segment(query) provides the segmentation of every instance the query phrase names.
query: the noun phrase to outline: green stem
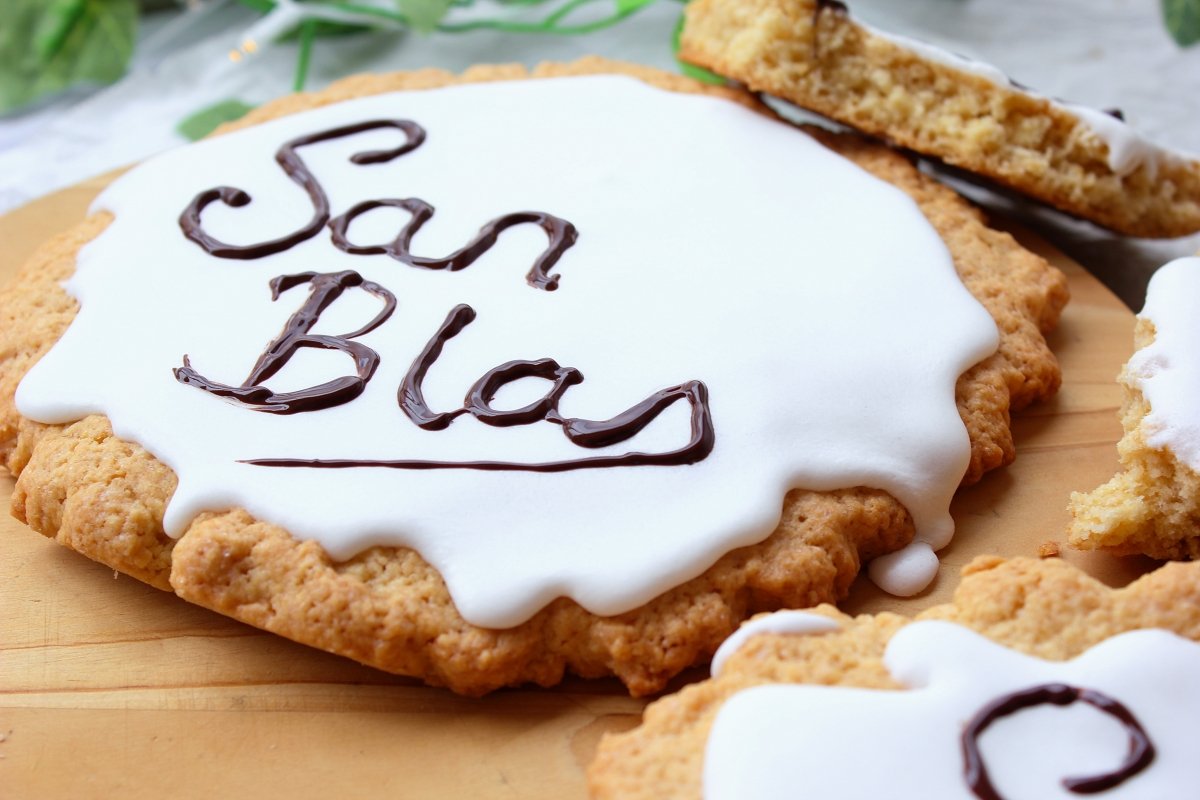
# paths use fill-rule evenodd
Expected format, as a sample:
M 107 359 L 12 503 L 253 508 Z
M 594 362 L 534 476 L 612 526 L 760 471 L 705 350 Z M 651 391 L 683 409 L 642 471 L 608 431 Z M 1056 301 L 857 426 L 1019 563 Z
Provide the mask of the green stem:
M 334 0 L 321 4 L 326 6 L 350 13 L 360 14 L 366 16 L 373 17 L 406 26 L 410 25 L 408 18 L 402 14 L 384 9 L 361 5 L 351 2 L 346 2 L 339 0 Z
M 312 49 L 317 29 L 317 20 L 309 18 L 305 20 L 301 25 L 299 37 L 299 55 L 296 70 L 293 91 L 298 92 L 303 91 L 307 81 Z
M 638 11 L 642 6 L 622 10 L 608 17 L 588 23 L 577 25 L 557 25 L 563 18 L 581 6 L 594 0 L 572 0 L 540 22 L 532 23 L 515 22 L 499 19 L 487 19 L 456 23 L 441 24 L 436 29 L 442 32 L 457 33 L 486 29 L 510 33 L 542 33 L 558 35 L 571 35 L 588 33 L 610 27 Z
M 639 3 L 622 8 L 607 17 L 578 25 L 559 25 L 562 21 L 583 6 L 599 0 L 569 0 L 539 22 L 519 22 L 498 18 L 439 24 L 435 30 L 446 33 L 459 33 L 477 30 L 493 30 L 508 33 L 566 35 L 584 34 L 610 27 L 637 12 L 649 3 Z M 303 91 L 306 84 L 314 41 L 319 32 L 319 19 L 310 17 L 302 23 L 299 32 L 299 53 L 294 82 L 294 92 Z M 347 0 L 326 0 L 316 5 L 350 14 L 377 19 L 405 27 L 410 27 L 410 21 L 404 14 Z M 505 5 L 531 7 L 544 4 L 551 0 L 501 0 Z M 470 5 L 474 0 L 455 0 L 454 5 Z M 242 0 L 242 2 L 262 2 L 262 0 Z

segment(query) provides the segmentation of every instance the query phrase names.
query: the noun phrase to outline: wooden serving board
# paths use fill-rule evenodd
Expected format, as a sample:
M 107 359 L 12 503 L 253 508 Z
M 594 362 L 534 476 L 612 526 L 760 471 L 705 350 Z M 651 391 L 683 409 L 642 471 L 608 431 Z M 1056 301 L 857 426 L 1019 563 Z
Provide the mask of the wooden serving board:
M 194 606 L 87 560 L 35 534 L 6 515 L 0 517 L 0 798 L 290 798 L 541 798 L 567 800 L 585 797 L 584 772 L 602 733 L 636 726 L 645 702 L 630 699 L 616 680 L 570 680 L 555 690 L 505 690 L 479 700 L 465 699 L 285 641 Z M 1063 541 L 1068 492 L 1092 488 L 1110 477 L 1116 466 L 1118 388 L 1113 379 L 1131 351 L 1132 315 L 1111 293 L 1077 265 L 1030 236 L 1020 237 L 1067 272 L 1074 297 L 1050 342 L 1062 361 L 1065 385 L 1056 400 L 1028 411 L 1015 421 L 1018 461 L 959 494 L 952 510 L 959 526 L 955 542 L 943 552 L 943 575 L 929 591 L 909 601 L 886 597 L 861 579 L 845 608 L 854 612 L 888 610 L 910 613 L 950 597 L 960 567 L 980 553 L 1035 555 L 1043 543 Z M 81 219 L 89 201 L 108 181 L 102 177 L 50 196 L 0 218 L 0 280 L 6 280 L 41 240 Z M 1151 562 L 1072 553 L 1063 556 L 1116 585 L 1146 570 Z M 696 669 L 676 681 L 677 686 L 705 675 Z M 12 479 L 0 479 L 6 506 Z

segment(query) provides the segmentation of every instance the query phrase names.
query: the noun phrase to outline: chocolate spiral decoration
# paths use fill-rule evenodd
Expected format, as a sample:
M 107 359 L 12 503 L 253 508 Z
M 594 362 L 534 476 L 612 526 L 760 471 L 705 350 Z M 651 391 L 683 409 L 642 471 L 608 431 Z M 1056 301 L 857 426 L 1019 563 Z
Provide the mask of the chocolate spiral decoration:
M 275 239 L 247 245 L 233 245 L 215 238 L 204 230 L 201 217 L 205 207 L 218 200 L 234 208 L 247 206 L 253 200 L 245 190 L 227 186 L 218 186 L 199 193 L 181 214 L 179 224 L 185 236 L 195 242 L 209 254 L 219 258 L 251 260 L 281 252 L 315 236 L 330 219 L 330 205 L 324 189 L 296 152 L 299 148 L 383 128 L 396 128 L 406 135 L 405 143 L 396 148 L 356 153 L 350 159 L 352 163 L 362 165 L 388 162 L 418 148 L 425 139 L 425 130 L 416 123 L 405 120 L 375 120 L 335 128 L 289 140 L 277 150 L 275 159 L 288 177 L 305 191 L 313 206 L 313 214 L 308 223 L 292 233 Z
M 1095 794 L 1116 787 L 1145 769 L 1155 758 L 1155 749 L 1143 727 L 1128 708 L 1115 699 L 1098 691 L 1054 683 L 1041 685 L 1000 697 L 980 710 L 965 728 L 961 738 L 964 760 L 965 779 L 972 792 L 982 800 L 1004 800 L 992 784 L 978 746 L 978 739 L 993 721 L 1021 710 L 1043 704 L 1066 706 L 1078 701 L 1087 703 L 1121 722 L 1130 736 L 1129 752 L 1124 763 L 1111 772 L 1093 776 L 1064 778 L 1062 782 L 1065 788 L 1076 794 Z

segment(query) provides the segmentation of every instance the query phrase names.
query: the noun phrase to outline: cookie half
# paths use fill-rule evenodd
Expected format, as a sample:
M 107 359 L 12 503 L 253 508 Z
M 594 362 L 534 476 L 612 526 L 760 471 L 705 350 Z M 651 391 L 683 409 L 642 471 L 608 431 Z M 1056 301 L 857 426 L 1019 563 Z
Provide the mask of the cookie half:
M 349 79 L 320 94 L 285 98 L 227 130 L 232 147 L 258 136 L 265 159 L 200 161 L 190 150 L 176 179 L 194 201 L 149 203 L 163 223 L 140 228 L 103 212 L 43 248 L 4 295 L 3 435 L 6 463 L 18 477 L 13 513 L 36 530 L 103 563 L 231 617 L 374 666 L 473 695 L 519 683 L 555 684 L 567 670 L 583 676 L 617 675 L 636 695 L 656 691 L 682 669 L 708 658 L 742 618 L 760 610 L 832 601 L 844 595 L 863 561 L 905 547 L 915 535 L 913 513 L 888 492 L 851 481 L 825 492 L 767 487 L 766 529 L 683 563 L 659 552 L 669 527 L 687 541 L 715 535 L 671 520 L 721 497 L 742 501 L 749 491 L 699 491 L 699 478 L 740 423 L 719 405 L 734 389 L 713 381 L 711 407 L 703 390 L 707 349 L 686 346 L 677 357 L 607 359 L 679 385 L 624 387 L 620 405 L 568 412 L 572 394 L 605 382 L 605 359 L 574 362 L 623 333 L 605 321 L 661 278 L 653 261 L 594 291 L 611 300 L 577 305 L 573 316 L 608 315 L 575 337 L 562 362 L 547 363 L 563 328 L 546 324 L 518 350 L 503 338 L 518 327 L 508 303 L 549 314 L 592 276 L 575 254 L 633 242 L 580 223 L 577 244 L 555 218 L 576 225 L 571 197 L 542 210 L 543 194 L 490 209 L 486 181 L 452 150 L 424 187 L 404 167 L 437 152 L 434 137 L 470 127 L 472 115 L 452 117 L 424 141 L 407 114 L 426 90 L 459 91 L 473 102 L 503 108 L 557 94 L 566 109 L 561 125 L 580 124 L 576 90 L 664 106 L 671 100 L 629 80 L 576 84 L 571 77 L 622 74 L 670 91 L 712 97 L 696 112 L 758 129 L 760 107 L 746 95 L 639 68 L 587 60 L 568 66 L 480 68 L 458 78 L 438 71 Z M 874 193 L 872 174 L 903 191 L 889 196 L 898 213 L 908 206 L 949 251 L 947 264 L 981 305 L 1000 334 L 995 352 L 950 382 L 963 459 L 949 489 L 1012 460 L 1009 413 L 1056 391 L 1060 374 L 1044 340 L 1067 298 L 1063 275 L 983 223 L 980 213 L 887 149 L 857 138 L 821 135 L 824 144 L 858 166 L 818 159 Z M 145 246 L 147 236 L 165 238 L 146 281 L 161 280 L 165 310 L 117 314 L 125 334 L 81 334 L 92 322 L 60 285 L 113 287 L 88 275 L 88 259 Z M 432 200 L 446 217 L 463 201 L 481 204 L 433 243 L 504 242 L 520 228 L 530 255 L 474 266 L 470 246 L 437 268 L 413 243 L 417 218 L 437 229 Z M 890 302 L 927 267 L 888 251 L 895 273 L 840 299 L 798 296 L 781 308 L 790 320 L 803 306 L 833 327 L 846 322 L 820 310 Z M 619 190 L 610 198 L 579 195 L 619 212 L 647 193 L 644 171 L 612 167 L 586 151 L 566 168 L 535 147 L 530 168 L 566 176 L 584 172 Z M 498 457 L 446 439 L 471 429 L 497 437 L 537 430 L 551 453 L 583 447 L 568 459 Z M 382 514 L 419 508 L 424 495 L 390 489 L 393 475 L 470 476 L 414 520 L 390 528 Z M 777 286 L 760 275 L 787 264 L 789 249 L 775 249 L 770 259 L 732 260 L 711 278 L 733 293 Z M 265 386 L 280 358 L 330 348 L 333 374 L 272 389 Z M 199 409 L 173 425 L 163 414 L 78 416 L 94 390 L 109 399 Z M 599 492 L 615 469 L 664 500 L 628 526 L 613 522 L 630 513 L 627 497 Z M 543 489 L 563 474 L 580 474 L 586 513 L 548 514 Z M 466 545 L 435 537 L 420 549 L 388 538 L 465 514 L 477 523 L 460 528 Z M 397 163 L 368 194 L 325 190 L 322 175 L 339 168 L 374 178 L 373 164 Z M 759 337 L 767 318 L 751 305 L 708 325 L 704 335 Z M 517 579 L 555 558 L 615 569 L 617 577 Z M 630 450 L 632 419 L 649 427 L 661 411 L 685 435 Z M 611 138 L 634 154 L 646 140 L 652 112 L 612 128 Z M 236 445 L 229 460 L 182 461 L 171 443 L 198 451 L 224 436 Z M 355 102 L 402 90 L 394 117 L 360 116 Z M 393 240 L 354 227 L 373 211 L 401 213 Z M 126 349 L 64 362 L 50 350 L 60 338 L 68 351 L 97 341 Z M 772 173 L 754 171 L 764 215 L 792 209 L 761 200 L 787 188 Z M 770 121 L 790 160 L 816 147 L 799 132 Z M 307 163 L 303 148 L 362 134 L 371 138 Z M 209 302 L 184 306 L 169 270 L 202 275 L 187 291 Z M 710 200 L 717 221 L 755 206 L 718 195 Z M 689 344 L 695 329 L 666 317 L 655 330 Z M 914 310 L 901 302 L 874 319 L 884 332 Z M 541 397 L 500 397 L 523 378 L 543 387 Z M 345 410 L 377 401 L 386 415 L 370 424 Z M 680 292 L 712 292 L 683 272 L 667 274 Z M 436 180 L 470 181 L 473 191 L 443 198 Z M 388 448 L 402 433 L 415 449 L 436 442 L 434 457 Z M 271 133 L 301 111 L 304 138 Z M 655 226 L 652 245 L 697 249 Z M 849 274 L 849 245 L 834 253 L 829 274 Z M 263 504 L 276 482 L 292 481 L 280 506 Z M 131 432 L 150 422 L 158 437 L 145 449 Z M 40 424 L 16 412 L 14 398 L 39 408 Z M 818 385 L 824 376 L 751 370 Z M 314 458 L 310 443 L 323 437 L 336 459 Z M 299 262 L 258 261 L 261 250 L 274 248 Z M 155 374 L 152 390 L 133 386 L 143 366 Z M 746 348 L 731 363 L 755 367 L 757 348 Z M 960 344 L 965 330 L 951 326 L 937 338 Z M 525 527 L 494 522 L 516 512 L 527 514 Z M 349 531 L 348 538 L 321 540 L 326 528 Z M 309 217 L 325 203 L 332 226 Z M 205 335 L 170 339 L 194 323 Z M 637 216 L 653 226 L 663 214 L 652 209 Z M 165 356 L 149 361 L 147 352 L 165 341 Z M 485 211 L 501 221 L 476 231 Z M 261 495 L 239 493 L 247 483 L 264 487 Z M 496 320 L 485 337 L 469 327 Z M 862 242 L 890 241 L 882 228 Z M 526 180 L 493 181 L 497 192 Z M 713 184 L 711 169 L 687 172 Z M 564 429 L 584 443 L 559 442 Z
M 1071 495 L 1069 541 L 1075 548 L 1107 550 L 1120 555 L 1143 554 L 1162 559 L 1192 559 L 1200 555 L 1200 364 L 1200 331 L 1192 304 L 1200 291 L 1200 257 L 1179 259 L 1161 267 L 1151 278 L 1146 303 L 1134 327 L 1137 350 L 1119 376 L 1123 397 L 1121 416 L 1124 434 L 1117 446 L 1122 470 L 1107 483 L 1090 492 Z
M 787 796 L 798 786 L 821 796 L 947 797 L 1059 796 L 1061 779 L 1107 779 L 1110 787 L 1134 781 L 1150 796 L 1168 795 L 1193 768 L 1185 745 L 1191 738 L 1179 709 L 1200 702 L 1193 669 L 1200 656 L 1200 591 L 1196 565 L 1169 565 L 1122 589 L 1110 589 L 1060 560 L 984 558 L 969 564 L 952 603 L 930 609 L 913 620 L 890 614 L 850 618 L 827 606 L 808 612 L 781 612 L 748 622 L 713 678 L 651 704 L 639 729 L 605 737 L 588 774 L 594 798 L 697 798 Z
M 1016 86 L 1001 71 L 922 43 L 882 32 L 854 20 L 842 3 L 825 0 L 698 0 L 688 5 L 680 57 L 744 84 L 752 90 L 772 94 L 873 135 L 988 178 L 1082 218 L 1134 237 L 1177 237 L 1200 230 L 1200 160 L 1149 143 L 1120 119 L 1096 110 L 1059 102 Z

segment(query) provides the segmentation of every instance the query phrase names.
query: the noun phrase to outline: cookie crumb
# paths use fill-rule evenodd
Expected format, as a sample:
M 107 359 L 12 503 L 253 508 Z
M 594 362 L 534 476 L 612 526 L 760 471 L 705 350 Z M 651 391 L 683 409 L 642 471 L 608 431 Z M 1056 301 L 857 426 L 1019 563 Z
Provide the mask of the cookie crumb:
M 1047 541 L 1040 545 L 1037 552 L 1040 558 L 1054 558 L 1061 556 L 1061 549 L 1059 543 L 1052 541 Z

